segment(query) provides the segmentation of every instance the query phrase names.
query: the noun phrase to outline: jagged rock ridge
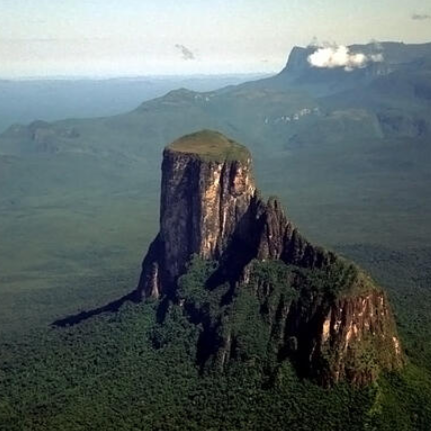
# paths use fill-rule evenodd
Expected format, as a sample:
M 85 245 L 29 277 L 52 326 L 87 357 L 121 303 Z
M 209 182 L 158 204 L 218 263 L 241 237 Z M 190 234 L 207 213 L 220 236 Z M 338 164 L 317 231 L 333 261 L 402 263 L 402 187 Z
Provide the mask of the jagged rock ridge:
M 392 314 L 385 294 L 362 270 L 334 253 L 313 245 L 304 238 L 287 218 L 277 199 L 272 198 L 267 202 L 262 200 L 253 180 L 250 154 L 246 148 L 217 132 L 205 130 L 182 138 L 165 148 L 163 155 L 160 224 L 160 232 L 151 245 L 145 259 L 137 293 L 142 297 L 164 298 L 183 307 L 192 322 L 203 324 L 199 354 L 201 362 L 213 362 L 223 369 L 231 359 L 240 357 L 241 332 L 228 322 L 235 320 L 235 296 L 248 289 L 258 299 L 257 320 L 264 314 L 266 343 L 280 361 L 291 358 L 305 375 L 316 377 L 322 384 L 330 385 L 344 379 L 356 384 L 363 384 L 373 381 L 381 370 L 395 370 L 403 364 L 403 357 Z M 211 319 L 207 318 L 194 300 L 179 289 L 182 279 L 187 276 L 188 265 L 195 256 L 204 261 L 216 262 L 216 268 L 202 284 L 202 288 L 213 292 L 219 286 L 230 286 L 218 303 L 224 311 Z M 276 267 L 277 281 L 263 277 L 256 269 L 262 262 L 281 266 L 281 272 Z

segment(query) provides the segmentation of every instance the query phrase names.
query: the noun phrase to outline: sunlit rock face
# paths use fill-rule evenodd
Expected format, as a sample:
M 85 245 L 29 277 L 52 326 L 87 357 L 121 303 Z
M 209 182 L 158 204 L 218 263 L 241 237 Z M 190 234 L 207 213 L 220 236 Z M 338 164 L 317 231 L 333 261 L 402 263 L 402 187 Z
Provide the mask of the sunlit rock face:
M 163 154 L 160 217 L 160 231 L 150 247 L 144 260 L 137 293 L 140 298 L 164 298 L 194 311 L 193 320 L 199 319 L 199 312 L 194 305 L 178 297 L 178 278 L 188 272 L 188 264 L 196 255 L 205 260 L 217 262 L 218 274 L 211 279 L 212 290 L 222 283 L 231 285 L 231 294 L 224 295 L 224 307 L 242 289 L 253 287 L 253 293 L 262 305 L 262 310 L 256 309 L 255 320 L 263 318 L 267 327 L 267 349 L 276 352 L 278 360 L 292 359 L 299 371 L 328 387 L 344 380 L 356 385 L 363 385 L 375 381 L 381 370 L 390 371 L 403 366 L 403 355 L 394 320 L 385 292 L 362 270 L 352 263 L 334 253 L 307 241 L 287 218 L 279 201 L 275 198 L 264 201 L 256 189 L 252 174 L 250 154 L 246 148 L 217 132 L 202 131 L 181 138 L 166 147 Z M 229 325 L 222 329 L 225 316 L 236 311 L 232 304 L 223 319 L 212 323 L 207 319 L 201 322 L 203 329 L 201 336 L 212 352 L 197 352 L 223 370 L 233 357 L 242 357 L 237 347 L 243 344 Z M 276 288 L 266 281 L 253 278 L 253 269 L 256 262 L 277 262 L 285 264 L 290 276 L 278 282 Z M 279 298 L 274 292 L 282 290 L 287 289 Z M 309 273 L 315 274 L 307 279 Z M 226 321 L 235 319 L 231 316 Z
M 184 268 L 191 255 L 197 254 L 206 259 L 218 259 L 226 248 L 240 221 L 248 210 L 255 188 L 250 169 L 251 159 L 247 157 L 244 161 L 214 160 L 204 160 L 191 154 L 187 154 L 168 148 L 164 151 L 162 170 L 162 183 L 160 229 L 160 235 L 163 246 L 164 261 L 168 279 L 173 282 Z
M 249 208 L 255 192 L 255 187 L 251 172 L 251 156 L 247 149 L 219 133 L 210 131 L 202 131 L 182 138 L 165 148 L 163 155 L 160 216 L 160 233 L 150 248 L 150 254 L 144 262 L 140 286 L 144 296 L 158 297 L 165 289 L 170 290 L 178 278 L 185 270 L 186 264 L 192 255 L 196 254 L 206 259 L 219 259 L 234 236 L 238 234 L 242 222 Z
M 331 386 L 341 381 L 348 381 L 358 386 L 362 386 L 376 380 L 381 370 L 391 371 L 399 369 L 403 365 L 404 360 L 392 313 L 385 292 L 376 286 L 370 279 L 364 280 L 365 274 L 359 271 L 350 288 L 351 292 L 332 298 L 318 295 L 311 299 L 304 296 L 292 304 L 289 313 L 287 335 L 297 339 L 297 348 L 296 357 L 304 374 L 313 376 L 325 386 Z M 356 285 L 364 283 L 360 290 Z

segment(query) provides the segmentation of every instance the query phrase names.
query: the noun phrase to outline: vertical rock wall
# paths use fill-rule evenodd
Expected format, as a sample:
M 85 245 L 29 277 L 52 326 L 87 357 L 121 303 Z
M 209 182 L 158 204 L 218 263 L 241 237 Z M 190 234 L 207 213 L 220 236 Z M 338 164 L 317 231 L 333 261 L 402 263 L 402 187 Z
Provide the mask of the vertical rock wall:
M 162 243 L 165 269 L 169 280 L 173 282 L 183 270 L 191 255 L 197 254 L 206 259 L 219 259 L 249 207 L 255 188 L 250 169 L 251 158 L 244 162 L 236 161 L 206 161 L 194 155 L 185 154 L 166 149 L 164 153 L 162 168 L 162 183 L 160 225 L 160 237 Z
M 186 269 L 186 265 L 192 255 L 196 254 L 206 259 L 219 259 L 239 229 L 248 211 L 255 192 L 255 186 L 251 171 L 251 157 L 248 151 L 242 146 L 242 157 L 236 160 L 229 158 L 225 153 L 210 155 L 175 148 L 175 143 L 166 148 L 163 153 L 160 214 L 160 233 L 154 241 L 144 262 L 138 290 L 146 297 L 157 297 L 174 286 L 177 279 Z M 222 135 L 211 132 L 210 138 L 218 140 L 222 146 L 230 142 Z M 202 140 L 209 134 L 205 130 Z M 200 138 L 197 133 L 192 139 Z

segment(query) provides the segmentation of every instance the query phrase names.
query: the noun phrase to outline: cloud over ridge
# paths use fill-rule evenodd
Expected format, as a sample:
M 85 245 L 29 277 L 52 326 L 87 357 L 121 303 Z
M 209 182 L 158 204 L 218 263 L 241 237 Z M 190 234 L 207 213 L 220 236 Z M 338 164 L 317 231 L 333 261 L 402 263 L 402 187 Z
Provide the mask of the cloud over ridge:
M 316 50 L 316 51 L 309 55 L 307 59 L 310 65 L 317 68 L 327 68 L 331 69 L 336 68 L 344 68 L 344 70 L 348 72 L 365 67 L 371 63 L 382 62 L 384 58 L 381 53 L 372 54 L 356 53 L 351 52 L 349 47 L 341 45 L 337 46 L 321 47 Z

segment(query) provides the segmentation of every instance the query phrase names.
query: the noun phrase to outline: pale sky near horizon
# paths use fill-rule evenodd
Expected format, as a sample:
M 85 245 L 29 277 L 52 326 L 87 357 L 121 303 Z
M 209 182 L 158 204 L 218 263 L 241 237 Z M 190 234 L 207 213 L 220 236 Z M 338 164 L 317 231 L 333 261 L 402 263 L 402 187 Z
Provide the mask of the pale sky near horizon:
M 412 43 L 431 42 L 431 2 L 427 0 L 220 0 L 157 0 L 63 0 L 56 2 L 52 0 L 0 0 L 0 78 L 11 78 L 34 76 L 119 76 L 275 72 L 282 68 L 292 47 L 296 45 L 306 46 L 315 36 L 319 41 L 335 42 L 341 44 L 366 43 L 372 40 Z

